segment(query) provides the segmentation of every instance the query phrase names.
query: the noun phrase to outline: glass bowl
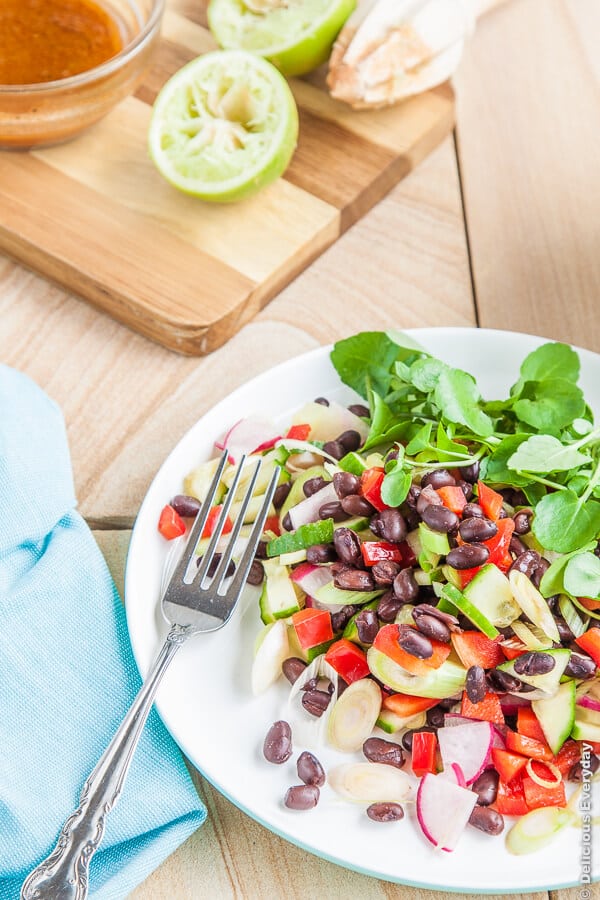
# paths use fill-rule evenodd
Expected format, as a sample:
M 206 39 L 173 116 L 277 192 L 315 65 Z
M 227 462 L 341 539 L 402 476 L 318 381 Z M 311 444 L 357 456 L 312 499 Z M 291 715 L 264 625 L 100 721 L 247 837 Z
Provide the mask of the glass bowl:
M 158 41 L 165 0 L 103 0 L 102 5 L 121 26 L 124 36 L 123 49 L 115 56 L 92 69 L 70 77 L 44 83 L 24 85 L 0 85 L 0 149 L 26 149 L 63 142 L 73 137 L 104 116 L 121 100 L 135 91 L 148 67 L 151 55 Z

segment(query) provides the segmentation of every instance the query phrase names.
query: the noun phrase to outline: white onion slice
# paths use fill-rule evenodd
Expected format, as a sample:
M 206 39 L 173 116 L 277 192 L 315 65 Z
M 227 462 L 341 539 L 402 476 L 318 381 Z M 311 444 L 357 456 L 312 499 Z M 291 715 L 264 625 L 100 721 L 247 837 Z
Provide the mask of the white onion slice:
M 297 583 L 304 593 L 313 598 L 318 590 L 326 584 L 333 580 L 333 575 L 329 566 L 318 566 L 307 562 L 300 565 L 292 571 L 291 576 L 292 580 Z
M 521 855 L 536 852 L 550 843 L 563 828 L 573 823 L 574 815 L 572 811 L 567 808 L 551 807 L 543 807 L 529 812 L 521 817 L 510 830 L 506 837 L 506 846 L 509 852 L 515 855 Z
M 360 749 L 371 733 L 376 723 L 381 707 L 381 689 L 372 679 L 364 678 L 351 683 L 338 698 L 331 712 L 328 725 L 328 740 L 333 747 L 344 752 L 352 752 Z
M 278 620 L 266 626 L 259 635 L 251 672 L 251 685 L 253 694 L 258 695 L 267 690 L 280 676 L 282 663 L 289 655 L 289 643 L 287 626 L 282 620 Z
M 337 794 L 345 799 L 355 802 L 368 804 L 380 802 L 403 802 L 409 797 L 411 790 L 410 779 L 408 775 L 402 771 L 386 764 L 367 762 L 345 764 L 335 767 L 327 773 L 327 779 L 330 786 Z
M 319 749 L 325 742 L 325 738 L 329 717 L 338 696 L 338 676 L 336 671 L 326 662 L 323 653 L 310 663 L 291 688 L 284 713 L 281 717 L 289 722 L 296 745 L 302 745 L 307 748 Z M 332 683 L 334 688 L 329 705 L 320 717 L 313 716 L 302 706 L 301 699 L 302 688 L 310 679 L 319 676 L 327 677 Z
M 306 498 L 299 503 L 288 510 L 293 529 L 296 530 L 299 526 L 319 520 L 319 510 L 325 504 L 332 502 L 338 501 L 339 499 L 332 482 L 330 482 L 314 494 Z
M 540 762 L 540 764 L 547 768 L 554 775 L 554 779 L 552 781 L 543 778 L 536 773 L 533 764 L 537 761 L 533 759 L 529 759 L 526 764 L 526 769 L 529 775 L 535 783 L 544 788 L 553 788 L 562 782 L 562 774 L 556 765 L 550 762 Z

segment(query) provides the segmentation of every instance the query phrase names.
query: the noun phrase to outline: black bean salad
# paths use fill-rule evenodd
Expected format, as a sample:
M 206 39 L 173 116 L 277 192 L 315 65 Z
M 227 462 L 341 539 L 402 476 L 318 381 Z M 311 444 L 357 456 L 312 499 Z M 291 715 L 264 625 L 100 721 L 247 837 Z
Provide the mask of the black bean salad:
M 298 409 L 283 432 L 266 420 L 250 417 L 234 424 L 215 447 L 229 455 L 218 498 L 197 550 L 204 553 L 239 460 L 246 453 L 249 479 L 253 455 L 262 455 L 264 490 L 276 465 L 280 467 L 280 481 L 248 581 L 260 589 L 260 614 L 265 627 L 258 637 L 252 673 L 252 690 L 258 694 L 283 678 L 291 685 L 286 715 L 266 729 L 263 756 L 270 764 L 286 764 L 298 748 L 297 777 L 282 800 L 291 811 L 316 807 L 325 782 L 336 794 L 364 805 L 367 817 L 380 824 L 401 821 L 406 803 L 415 802 L 417 823 L 428 842 L 451 851 L 468 825 L 493 836 L 507 830 L 507 849 L 520 855 L 543 847 L 564 827 L 580 824 L 576 792 L 566 786 L 595 778 L 600 762 L 600 433 L 579 386 L 579 355 L 564 343 L 546 343 L 527 356 L 507 399 L 485 401 L 471 375 L 434 358 L 402 333 L 365 332 L 336 343 L 330 357 L 340 377 L 363 400 L 347 407 L 321 396 Z M 213 459 L 187 474 L 183 491 L 163 509 L 158 528 L 167 539 L 182 534 L 200 506 L 219 460 Z M 326 771 L 318 758 L 319 741 L 346 755 L 347 761 Z M 262 498 L 246 511 L 245 527 L 250 527 Z M 236 517 L 236 497 L 229 512 Z

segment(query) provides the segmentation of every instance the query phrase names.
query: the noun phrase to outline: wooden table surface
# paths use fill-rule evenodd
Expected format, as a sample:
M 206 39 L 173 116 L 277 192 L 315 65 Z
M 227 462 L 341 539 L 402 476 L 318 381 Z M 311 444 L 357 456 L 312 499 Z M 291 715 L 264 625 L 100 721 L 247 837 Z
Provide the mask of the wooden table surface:
M 514 0 L 483 19 L 456 76 L 457 132 L 225 346 L 206 359 L 183 358 L 145 340 L 6 258 L 0 257 L 0 360 L 28 373 L 60 403 L 66 417 L 80 509 L 91 524 L 120 585 L 131 525 L 154 472 L 179 438 L 201 414 L 240 383 L 280 361 L 359 330 L 444 325 L 513 329 L 571 342 L 600 352 L 600 96 L 600 5 L 597 0 Z M 196 776 L 195 781 L 209 811 L 208 822 L 132 894 L 135 900 L 194 900 L 198 898 L 355 898 L 441 898 L 445 894 L 419 891 L 357 875 L 297 849 L 256 824 Z M 576 900 L 578 890 L 550 892 L 551 900 Z M 546 892 L 525 896 L 545 899 Z

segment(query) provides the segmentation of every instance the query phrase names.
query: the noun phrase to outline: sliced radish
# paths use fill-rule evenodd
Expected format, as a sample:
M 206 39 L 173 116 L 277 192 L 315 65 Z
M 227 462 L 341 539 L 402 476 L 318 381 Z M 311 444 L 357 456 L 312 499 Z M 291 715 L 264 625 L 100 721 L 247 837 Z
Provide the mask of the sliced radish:
M 283 620 L 278 620 L 266 626 L 258 636 L 251 674 L 251 684 L 253 694 L 257 695 L 265 691 L 279 678 L 283 661 L 290 655 L 289 648 L 288 632 L 287 627 Z
M 301 525 L 317 521 L 319 518 L 319 511 L 322 506 L 327 503 L 338 501 L 339 499 L 332 482 L 331 482 L 311 496 L 306 498 L 288 511 L 294 531 Z
M 236 464 L 242 455 L 269 449 L 275 445 L 281 436 L 271 421 L 257 416 L 244 418 L 235 423 L 220 441 L 215 442 L 215 448 L 222 450 L 227 449 L 230 463 Z
M 312 402 L 306 404 L 293 415 L 292 424 L 300 424 L 309 423 L 311 427 L 311 439 L 321 441 L 334 440 L 346 430 L 355 430 L 361 435 L 361 444 L 366 439 L 369 428 L 363 420 L 335 401 L 330 401 L 328 406 Z
M 477 794 L 452 782 L 449 778 L 428 773 L 422 778 L 417 792 L 416 805 L 417 820 L 426 838 L 435 846 L 449 852 L 453 850 L 466 826 L 477 800 Z
M 350 684 L 339 697 L 334 705 L 329 719 L 328 730 L 328 739 L 330 744 L 337 749 L 346 752 L 350 752 L 359 750 L 372 732 L 380 712 L 381 706 L 381 691 L 378 685 L 369 678 L 362 678 Z
M 472 721 L 468 723 L 450 727 L 445 726 L 437 732 L 444 768 L 448 768 L 454 763 L 458 763 L 462 770 L 467 784 L 471 784 L 484 770 L 488 764 L 493 743 L 494 732 L 491 723 L 483 721 Z
M 461 787 L 466 788 L 466 781 L 461 768 L 457 763 L 452 763 L 448 769 L 444 769 L 440 774 L 440 776 L 445 778 Z
M 519 708 L 531 706 L 531 701 L 528 699 L 514 695 L 506 694 L 500 698 L 500 703 L 504 716 L 517 715 Z
M 444 716 L 444 727 L 451 727 L 459 725 L 467 724 L 471 724 L 474 720 L 456 713 L 446 713 Z
M 333 576 L 329 566 L 319 566 L 304 562 L 291 572 L 291 578 L 306 594 L 313 599 L 318 589 L 333 580 Z
M 506 749 L 505 733 L 502 728 L 494 723 L 492 723 L 493 733 L 492 744 L 492 748 Z
M 584 695 L 579 697 L 577 701 L 578 706 L 600 712 L 600 701 L 588 695 Z
M 327 779 L 330 786 L 336 793 L 345 799 L 356 802 L 369 804 L 380 802 L 404 802 L 410 794 L 411 789 L 409 776 L 397 768 L 381 763 L 366 762 L 366 763 L 343 764 L 332 769 L 327 773 Z

